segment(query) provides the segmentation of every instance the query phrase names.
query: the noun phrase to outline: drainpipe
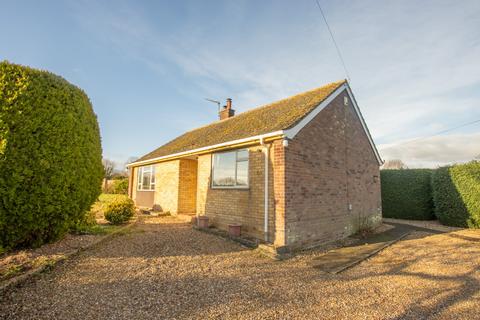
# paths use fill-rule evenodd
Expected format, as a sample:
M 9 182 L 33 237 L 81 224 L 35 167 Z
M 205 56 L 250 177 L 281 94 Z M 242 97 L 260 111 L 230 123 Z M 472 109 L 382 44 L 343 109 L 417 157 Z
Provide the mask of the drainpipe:
M 264 167 L 264 175 L 265 179 L 264 184 L 264 238 L 267 243 L 268 241 L 268 231 L 269 217 L 268 213 L 269 205 L 268 207 L 269 201 L 269 187 L 268 189 L 269 183 L 269 151 L 270 145 L 265 143 L 264 139 L 262 136 L 260 139 L 260 144 L 264 147 L 264 151 L 265 155 L 264 158 L 265 162 Z

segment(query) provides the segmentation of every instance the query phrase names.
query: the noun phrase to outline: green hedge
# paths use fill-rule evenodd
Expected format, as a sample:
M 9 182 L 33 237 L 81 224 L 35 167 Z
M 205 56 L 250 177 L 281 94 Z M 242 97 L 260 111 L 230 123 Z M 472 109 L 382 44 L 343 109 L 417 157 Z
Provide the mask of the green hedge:
M 434 219 L 434 212 L 431 185 L 431 175 L 433 170 L 429 169 L 401 169 L 397 170 L 381 170 L 381 187 L 383 216 L 390 218 L 421 220 L 429 220 Z
M 101 147 L 98 123 L 87 95 L 83 91 L 62 78 L 51 73 L 5 62 L 0 62 L 0 245 L 9 248 L 16 246 L 34 246 L 56 239 L 81 220 L 99 194 L 103 171 L 101 160 Z
M 439 168 L 433 175 L 432 183 L 435 206 L 435 213 L 441 223 L 445 225 L 461 227 L 480 228 L 480 162 L 474 161 L 469 163 L 465 164 Z

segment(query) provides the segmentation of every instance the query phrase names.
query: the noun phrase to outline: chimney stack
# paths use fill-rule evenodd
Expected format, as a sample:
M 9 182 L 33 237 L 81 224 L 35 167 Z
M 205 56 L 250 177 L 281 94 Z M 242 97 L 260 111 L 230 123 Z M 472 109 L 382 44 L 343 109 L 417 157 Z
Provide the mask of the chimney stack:
M 226 104 L 220 111 L 219 114 L 219 119 L 222 120 L 230 118 L 234 116 L 235 112 L 236 111 L 232 109 L 232 99 L 227 97 Z

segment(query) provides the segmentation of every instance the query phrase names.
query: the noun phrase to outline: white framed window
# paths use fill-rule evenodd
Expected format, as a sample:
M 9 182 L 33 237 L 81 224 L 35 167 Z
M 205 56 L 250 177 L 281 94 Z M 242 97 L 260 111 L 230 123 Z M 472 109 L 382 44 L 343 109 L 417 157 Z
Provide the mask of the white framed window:
M 212 188 L 248 188 L 249 178 L 248 171 L 249 173 L 249 153 L 247 149 L 240 149 L 242 150 L 229 151 L 231 152 L 214 153 L 212 161 Z
M 155 189 L 155 166 L 151 165 L 152 166 L 146 166 L 140 167 L 138 168 L 137 181 L 137 190 L 142 191 L 154 191 Z

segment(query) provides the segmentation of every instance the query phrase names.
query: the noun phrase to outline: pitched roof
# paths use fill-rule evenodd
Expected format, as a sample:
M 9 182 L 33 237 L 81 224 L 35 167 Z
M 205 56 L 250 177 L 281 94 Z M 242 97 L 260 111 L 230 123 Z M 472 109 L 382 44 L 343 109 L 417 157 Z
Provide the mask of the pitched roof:
M 208 125 L 189 131 L 167 143 L 153 151 L 139 158 L 136 162 L 148 160 L 159 157 L 223 143 L 286 129 L 293 127 L 303 118 L 338 88 L 347 81 L 342 80 L 299 94 L 241 113 L 231 118 L 214 122 Z

